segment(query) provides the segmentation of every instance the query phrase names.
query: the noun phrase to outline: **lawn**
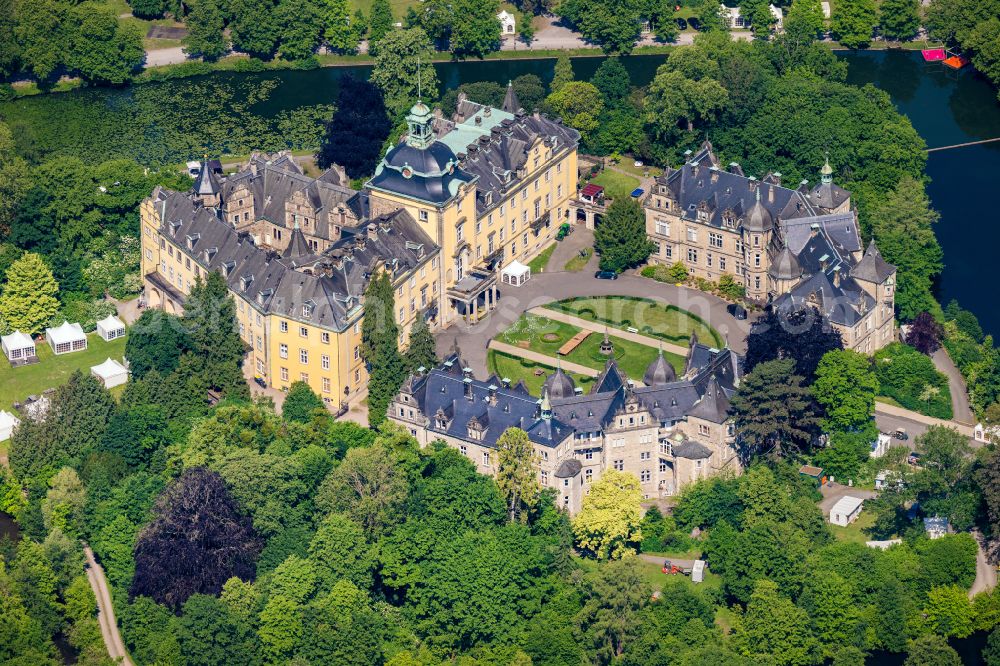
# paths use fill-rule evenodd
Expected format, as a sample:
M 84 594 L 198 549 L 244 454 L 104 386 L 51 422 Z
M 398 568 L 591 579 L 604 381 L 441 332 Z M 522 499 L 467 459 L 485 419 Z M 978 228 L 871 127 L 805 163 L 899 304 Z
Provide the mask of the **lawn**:
M 581 330 L 574 326 L 529 313 L 525 313 L 509 328 L 498 336 L 497 340 L 504 343 L 530 349 L 534 351 L 555 357 L 559 348 Z M 528 343 L 527 347 L 522 343 Z
M 539 253 L 535 258 L 528 262 L 528 265 L 531 269 L 532 273 L 543 273 L 556 247 L 556 243 L 554 242 Z
M 640 186 L 640 179 L 606 168 L 596 176 L 592 178 L 590 182 L 604 187 L 606 196 L 615 199 L 628 197 L 632 191 Z
M 875 515 L 862 508 L 862 512 L 856 521 L 845 527 L 830 524 L 830 528 L 835 537 L 840 541 L 864 545 L 867 541 L 872 540 L 872 537 L 865 533 L 863 530 L 872 526 L 875 520 Z
M 578 272 L 584 269 L 593 254 L 593 249 L 588 247 L 582 250 L 583 254 L 578 254 L 568 261 L 564 266 L 564 270 L 568 272 Z
M 631 327 L 637 328 L 642 334 L 680 344 L 686 343 L 694 331 L 701 342 L 719 347 L 724 343 L 721 336 L 704 321 L 688 312 L 672 305 L 664 305 L 648 299 L 617 296 L 604 297 L 587 297 L 567 299 L 548 304 L 543 307 L 563 312 L 591 321 L 623 329 Z
M 55 356 L 47 344 L 37 344 L 38 363 L 16 368 L 12 367 L 4 361 L 0 361 L 0 409 L 11 409 L 15 401 L 21 401 L 29 395 L 38 394 L 47 389 L 56 387 L 66 382 L 71 373 L 79 368 L 88 374 L 91 367 L 99 364 L 109 357 L 118 360 L 124 356 L 125 338 L 106 342 L 95 333 L 88 335 L 88 348 L 83 351 Z
M 402 21 L 406 15 L 408 7 L 419 8 L 420 3 L 419 0 L 389 0 L 393 16 L 396 21 Z M 350 0 L 349 6 L 352 16 L 357 9 L 361 9 L 365 15 L 366 19 L 370 19 L 374 0 Z
M 544 381 L 548 375 L 555 371 L 554 366 L 546 365 L 515 357 L 505 353 L 494 350 L 489 350 L 487 359 L 489 371 L 501 378 L 509 378 L 514 386 L 522 379 L 532 395 L 540 395 Z M 593 377 L 587 377 L 573 373 L 567 373 L 572 377 L 577 386 L 587 392 L 593 381 Z M 538 369 L 544 370 L 544 374 L 539 376 L 534 373 Z
M 631 379 L 641 382 L 646 369 L 658 354 L 658 349 L 611 335 L 609 337 L 613 346 L 615 359 L 620 369 Z M 603 334 L 595 332 L 589 335 L 580 345 L 564 358 L 568 361 L 598 370 L 603 370 L 608 357 L 600 353 L 600 346 L 603 340 Z M 665 351 L 664 355 L 680 376 L 684 372 L 685 358 Z

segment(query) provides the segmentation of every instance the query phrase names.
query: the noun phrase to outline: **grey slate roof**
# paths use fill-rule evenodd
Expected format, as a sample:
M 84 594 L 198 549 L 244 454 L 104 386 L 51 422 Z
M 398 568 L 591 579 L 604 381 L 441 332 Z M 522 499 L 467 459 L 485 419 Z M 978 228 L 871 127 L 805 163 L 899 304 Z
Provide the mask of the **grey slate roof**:
M 667 384 L 676 380 L 676 372 L 671 364 L 665 358 L 661 349 L 656 357 L 647 368 L 643 380 L 647 386 L 657 386 Z
M 712 453 L 707 447 L 693 440 L 686 440 L 678 444 L 672 446 L 673 454 L 678 457 L 695 460 L 710 458 Z
M 544 382 L 544 387 L 547 391 L 550 399 L 558 399 L 568 397 L 575 395 L 575 384 L 572 378 L 562 370 L 560 365 Z
M 873 240 L 872 239 L 862 259 L 851 271 L 852 277 L 874 283 L 880 283 L 884 281 L 896 271 L 896 267 L 890 264 L 883 259 Z
M 473 182 L 475 178 L 457 167 L 458 160 L 449 147 L 440 141 L 435 141 L 426 148 L 419 148 L 402 141 L 391 149 L 376 170 L 375 174 L 368 184 L 372 187 L 435 204 L 442 204 L 456 195 L 458 184 Z
M 219 193 L 220 189 L 219 181 L 208 160 L 206 159 L 203 163 L 194 184 L 194 190 L 197 195 L 214 195 Z
M 520 102 L 512 86 L 512 81 L 509 81 L 503 102 L 501 106 L 502 110 L 511 114 L 515 114 L 523 110 Z

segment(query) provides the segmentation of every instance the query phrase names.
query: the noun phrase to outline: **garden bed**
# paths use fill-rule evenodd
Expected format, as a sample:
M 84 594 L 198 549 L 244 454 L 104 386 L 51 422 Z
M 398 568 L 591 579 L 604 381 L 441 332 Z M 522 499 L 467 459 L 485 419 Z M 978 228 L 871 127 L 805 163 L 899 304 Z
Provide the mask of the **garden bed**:
M 721 336 L 700 317 L 672 305 L 663 305 L 652 300 L 638 297 L 618 296 L 602 297 L 578 297 L 547 304 L 545 308 L 566 313 L 591 321 L 623 329 L 635 327 L 641 334 L 678 344 L 686 344 L 692 333 L 696 334 L 701 342 L 722 348 L 724 342 Z
M 507 353 L 495 350 L 489 350 L 487 360 L 489 372 L 500 378 L 509 378 L 514 386 L 522 380 L 533 395 L 540 396 L 543 384 L 547 376 L 555 372 L 555 367 L 516 357 Z M 577 387 L 582 388 L 585 392 L 589 390 L 594 378 L 568 372 L 573 379 Z M 534 373 L 539 369 L 544 370 L 544 375 L 538 375 Z

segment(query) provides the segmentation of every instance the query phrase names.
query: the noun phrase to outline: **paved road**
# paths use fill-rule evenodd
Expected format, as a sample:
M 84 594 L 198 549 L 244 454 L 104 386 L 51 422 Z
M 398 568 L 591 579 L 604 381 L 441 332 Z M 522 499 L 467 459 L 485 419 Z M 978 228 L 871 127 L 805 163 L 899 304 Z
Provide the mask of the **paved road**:
M 166 48 L 147 50 L 146 53 L 145 67 L 155 67 L 186 62 L 188 59 L 182 47 L 170 47 Z
M 877 495 L 875 492 L 854 487 L 839 483 L 830 483 L 820 488 L 820 492 L 824 498 L 818 503 L 825 519 L 829 514 L 831 508 L 841 499 L 846 496 L 857 497 L 865 500 L 873 498 Z
M 969 598 L 973 598 L 976 594 L 990 590 L 996 587 L 997 583 L 997 571 L 995 567 L 988 562 L 982 544 L 982 537 L 977 531 L 972 534 L 976 539 L 977 543 L 976 578 L 969 592 Z
M 492 338 L 509 327 L 526 311 L 553 301 L 576 296 L 594 296 L 621 295 L 646 297 L 665 304 L 671 304 L 698 315 L 727 339 L 734 350 L 742 354 L 746 349 L 746 336 L 749 331 L 749 320 L 738 321 L 726 312 L 726 302 L 712 295 L 689 288 L 661 283 L 631 274 L 621 275 L 618 280 L 598 280 L 588 273 L 554 272 L 534 275 L 524 286 L 503 288 L 497 309 L 477 324 L 471 325 L 460 322 L 437 334 L 437 349 L 440 355 L 448 354 L 457 341 L 463 357 L 476 376 L 485 377 L 487 373 L 487 345 Z
M 953 409 L 953 419 L 957 422 L 974 427 L 976 422 L 975 415 L 969 403 L 967 387 L 964 378 L 944 348 L 940 348 L 931 356 L 936 368 L 948 377 Z
M 133 666 L 118 629 L 109 588 L 102 567 L 96 562 L 91 547 L 84 545 L 86 561 L 87 576 L 97 602 L 99 623 L 102 635 L 110 657 L 115 662 L 129 666 Z

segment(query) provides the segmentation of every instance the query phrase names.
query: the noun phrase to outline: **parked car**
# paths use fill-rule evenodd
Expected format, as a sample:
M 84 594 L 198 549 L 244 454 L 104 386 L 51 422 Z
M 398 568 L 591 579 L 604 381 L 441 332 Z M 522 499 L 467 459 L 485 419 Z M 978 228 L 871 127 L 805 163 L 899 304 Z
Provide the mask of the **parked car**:
M 921 454 L 919 452 L 911 451 L 908 456 L 907 461 L 910 465 L 915 465 L 919 464 L 921 458 Z
M 742 306 L 733 302 L 732 304 L 727 305 L 727 312 L 731 315 L 738 320 L 743 320 L 747 319 L 748 313 L 746 309 Z
M 678 27 L 678 29 L 682 31 L 688 29 L 688 24 L 683 17 L 676 17 L 675 22 Z
M 897 428 L 893 434 L 894 438 L 901 441 L 905 441 L 909 439 L 907 432 L 904 428 Z
M 604 271 L 600 270 L 595 273 L 595 279 L 616 280 L 619 275 L 614 271 Z
M 692 17 L 687 20 L 688 24 L 690 28 L 700 31 L 700 22 L 697 17 Z

